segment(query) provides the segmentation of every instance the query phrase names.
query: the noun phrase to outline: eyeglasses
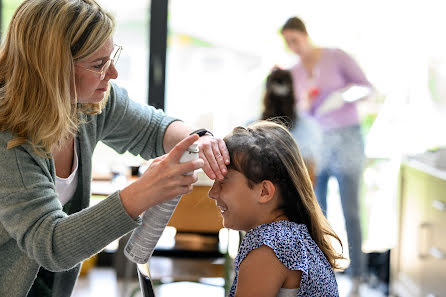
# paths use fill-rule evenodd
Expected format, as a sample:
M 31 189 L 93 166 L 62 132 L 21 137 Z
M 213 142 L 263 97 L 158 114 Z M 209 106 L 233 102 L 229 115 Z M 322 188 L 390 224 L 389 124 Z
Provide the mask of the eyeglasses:
M 104 64 L 100 70 L 98 70 L 90 69 L 84 66 L 80 65 L 77 65 L 89 71 L 100 74 L 100 80 L 103 80 L 112 62 L 113 62 L 114 65 L 116 65 L 119 59 L 121 52 L 123 48 L 122 46 L 114 44 L 115 48 L 114 51 L 114 55 L 112 52 L 111 58 Z

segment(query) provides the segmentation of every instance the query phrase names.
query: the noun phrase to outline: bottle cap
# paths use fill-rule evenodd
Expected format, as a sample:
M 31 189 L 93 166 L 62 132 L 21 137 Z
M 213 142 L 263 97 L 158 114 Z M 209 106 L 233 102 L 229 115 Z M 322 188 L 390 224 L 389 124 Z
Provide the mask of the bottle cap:
M 192 144 L 192 145 L 188 147 L 187 151 L 188 151 L 192 153 L 198 153 L 199 151 L 198 147 L 198 143 L 196 142 Z

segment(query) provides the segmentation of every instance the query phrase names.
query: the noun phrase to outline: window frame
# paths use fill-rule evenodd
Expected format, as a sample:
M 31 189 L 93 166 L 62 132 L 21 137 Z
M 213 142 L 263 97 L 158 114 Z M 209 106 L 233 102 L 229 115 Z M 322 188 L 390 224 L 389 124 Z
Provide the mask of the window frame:
M 168 19 L 168 0 L 151 0 L 150 13 L 149 43 L 149 51 L 148 100 L 147 99 L 148 104 L 164 110 L 165 106 L 166 56 L 167 49 Z

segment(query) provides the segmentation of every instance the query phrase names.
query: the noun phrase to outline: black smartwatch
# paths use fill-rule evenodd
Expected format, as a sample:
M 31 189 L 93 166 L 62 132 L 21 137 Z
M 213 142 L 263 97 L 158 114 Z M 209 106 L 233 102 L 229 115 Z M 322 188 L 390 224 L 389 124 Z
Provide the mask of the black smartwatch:
M 208 131 L 210 130 L 205 129 L 201 128 L 203 129 L 199 129 L 194 131 L 189 134 L 190 135 L 197 134 L 201 137 L 205 135 L 208 135 L 213 136 L 212 132 Z

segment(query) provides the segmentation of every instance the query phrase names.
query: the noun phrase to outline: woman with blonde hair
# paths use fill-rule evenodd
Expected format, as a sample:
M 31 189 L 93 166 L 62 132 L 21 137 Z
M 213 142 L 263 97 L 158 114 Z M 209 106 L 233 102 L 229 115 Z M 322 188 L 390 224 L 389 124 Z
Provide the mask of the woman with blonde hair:
M 211 179 L 223 179 L 229 157 L 223 141 L 202 130 L 198 134 L 181 122 L 150 106 L 143 106 L 131 101 L 125 90 L 110 82 L 119 75 L 115 67 L 123 47 L 113 44 L 114 18 L 93 0 L 25 0 L 15 12 L 0 51 L 0 255 L 0 296 L 70 296 L 77 278 L 81 262 L 102 250 L 106 245 L 132 230 L 141 224 L 140 214 L 150 207 L 191 191 L 197 176 L 183 174 L 201 167 Z M 95 206 L 89 207 L 91 176 L 91 158 L 96 145 L 100 140 L 120 153 L 129 152 L 147 159 L 155 158 L 147 170 L 136 182 L 114 193 Z M 179 165 L 180 155 L 195 141 L 200 145 L 200 159 Z
M 235 260 L 235 277 L 229 296 L 259 296 L 284 297 L 289 296 L 334 297 L 339 296 L 337 284 L 333 269 L 339 267 L 337 260 L 343 258 L 332 245 L 333 238 L 342 246 L 341 242 L 328 223 L 321 210 L 315 197 L 309 176 L 295 140 L 285 127 L 270 121 L 259 121 L 247 127 L 237 127 L 224 138 L 231 160 L 227 174 L 222 181 L 215 181 L 209 192 L 209 197 L 215 200 L 221 211 L 224 227 L 247 232 L 240 245 L 238 254 Z

